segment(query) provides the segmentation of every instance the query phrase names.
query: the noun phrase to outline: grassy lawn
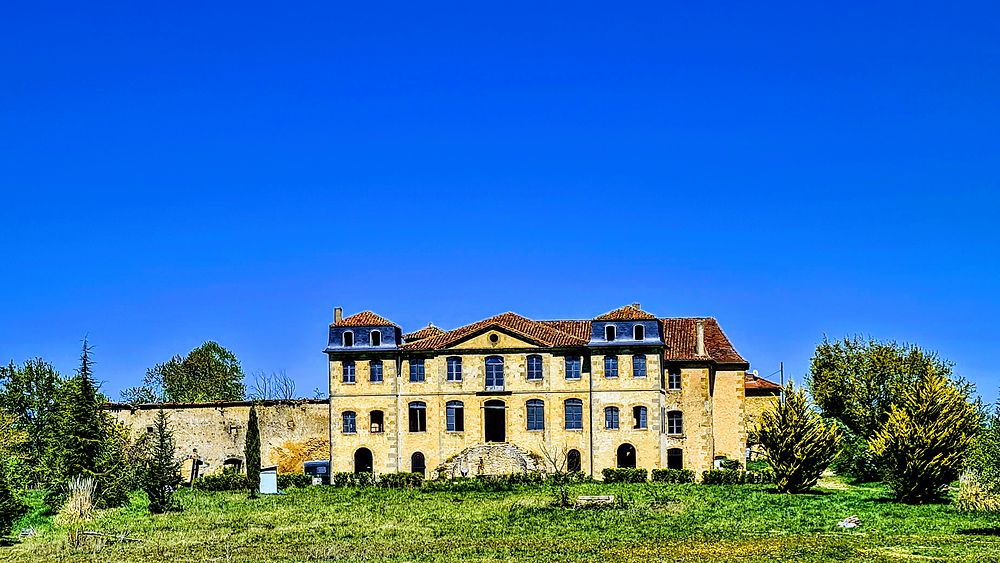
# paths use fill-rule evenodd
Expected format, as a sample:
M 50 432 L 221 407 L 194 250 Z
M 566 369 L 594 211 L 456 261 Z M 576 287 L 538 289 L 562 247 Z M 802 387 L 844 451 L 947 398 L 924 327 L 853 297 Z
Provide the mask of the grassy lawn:
M 143 495 L 137 495 L 129 506 L 101 513 L 83 529 L 141 538 L 141 543 L 127 543 L 89 538 L 75 546 L 68 539 L 69 530 L 36 513 L 28 517 L 40 534 L 12 547 L 0 547 L 0 561 L 273 561 L 497 561 L 1000 561 L 1000 517 L 958 514 L 949 504 L 909 506 L 887 502 L 883 487 L 847 487 L 831 481 L 811 495 L 790 496 L 769 493 L 764 486 L 640 485 L 577 484 L 572 487 L 572 495 L 616 494 L 624 506 L 599 509 L 567 509 L 551 507 L 551 490 L 538 486 L 505 493 L 463 493 L 318 487 L 291 490 L 285 495 L 249 500 L 239 494 L 182 491 L 183 513 L 148 516 Z M 836 528 L 836 522 L 850 515 L 859 515 L 863 526 L 849 531 Z

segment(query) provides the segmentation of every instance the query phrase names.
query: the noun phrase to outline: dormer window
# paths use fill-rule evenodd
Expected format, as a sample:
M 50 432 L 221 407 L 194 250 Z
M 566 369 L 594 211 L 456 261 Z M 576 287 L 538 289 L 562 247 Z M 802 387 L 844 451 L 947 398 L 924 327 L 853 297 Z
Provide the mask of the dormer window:
M 644 325 L 634 325 L 633 332 L 634 340 L 640 341 L 644 340 L 645 336 Z
M 605 328 L 605 340 L 610 342 L 616 340 L 616 327 L 613 325 L 607 325 Z
M 354 347 L 354 335 L 352 331 L 345 331 L 343 334 L 343 347 Z
M 372 330 L 370 334 L 370 342 L 372 347 L 377 347 L 381 345 L 381 332 L 378 330 Z

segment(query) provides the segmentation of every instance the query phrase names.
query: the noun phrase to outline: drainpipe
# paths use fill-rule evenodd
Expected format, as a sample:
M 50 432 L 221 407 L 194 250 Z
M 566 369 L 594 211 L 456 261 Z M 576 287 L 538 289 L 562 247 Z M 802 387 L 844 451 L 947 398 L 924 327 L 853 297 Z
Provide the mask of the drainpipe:
M 588 376 L 589 390 L 588 402 L 589 420 L 589 445 L 590 475 L 592 479 L 594 476 L 594 461 L 593 457 L 594 451 L 594 423 L 593 400 L 593 371 L 592 362 L 589 362 L 591 369 Z M 582 372 L 583 357 L 581 354 L 581 370 Z M 589 354 L 589 349 L 587 353 Z

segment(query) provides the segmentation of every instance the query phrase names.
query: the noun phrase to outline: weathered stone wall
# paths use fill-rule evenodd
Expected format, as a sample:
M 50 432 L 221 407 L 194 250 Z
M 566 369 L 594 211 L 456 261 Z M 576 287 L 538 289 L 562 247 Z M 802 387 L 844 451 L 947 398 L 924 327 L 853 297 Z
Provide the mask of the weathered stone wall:
M 182 471 L 186 479 L 190 477 L 193 463 L 198 459 L 201 463 L 199 470 L 200 475 L 220 472 L 227 460 L 238 461 L 243 467 L 246 430 L 250 407 L 250 402 L 221 402 L 217 403 L 164 404 L 174 436 L 178 458 L 182 460 Z M 280 472 L 302 472 L 304 461 L 329 459 L 329 406 L 327 401 L 305 401 L 268 401 L 258 404 L 257 409 L 261 440 L 261 458 L 263 466 L 277 465 Z M 151 432 L 154 427 L 159 405 L 139 405 L 109 404 L 105 408 L 136 435 Z

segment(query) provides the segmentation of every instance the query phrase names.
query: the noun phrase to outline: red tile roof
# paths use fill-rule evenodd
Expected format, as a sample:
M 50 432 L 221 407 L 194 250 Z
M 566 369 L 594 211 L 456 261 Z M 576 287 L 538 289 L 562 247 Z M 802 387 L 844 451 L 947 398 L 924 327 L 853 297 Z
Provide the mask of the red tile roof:
M 537 321 L 531 320 L 511 312 L 507 312 L 442 334 L 405 344 L 400 348 L 410 350 L 428 350 L 448 347 L 489 328 L 494 327 L 503 329 L 528 341 L 544 346 L 581 346 L 586 344 L 588 340 L 562 331 Z
M 436 327 L 430 324 L 428 326 L 413 332 L 402 335 L 403 340 L 407 343 L 442 334 L 445 332 L 443 329 Z
M 780 391 L 782 387 L 778 384 L 762 378 L 751 373 L 745 373 L 745 388 L 749 390 L 757 389 L 758 390 Z
M 638 303 L 627 305 L 596 317 L 594 320 L 599 321 L 613 321 L 636 320 L 656 320 L 655 316 L 640 309 Z
M 706 352 L 711 359 L 720 363 L 736 363 L 747 364 L 746 360 L 737 352 L 715 319 L 709 318 L 670 318 L 660 319 L 666 347 L 664 353 L 664 360 L 689 360 L 706 359 L 696 354 L 697 323 L 700 319 L 704 326 L 704 336 Z
M 336 321 L 329 326 L 338 327 L 353 327 L 376 326 L 388 326 L 399 327 L 395 323 L 378 315 L 371 311 L 364 311 L 359 313 L 346 317 L 339 321 Z
M 543 320 L 536 322 L 563 332 L 586 341 L 590 340 L 592 332 L 592 321 L 588 320 Z

